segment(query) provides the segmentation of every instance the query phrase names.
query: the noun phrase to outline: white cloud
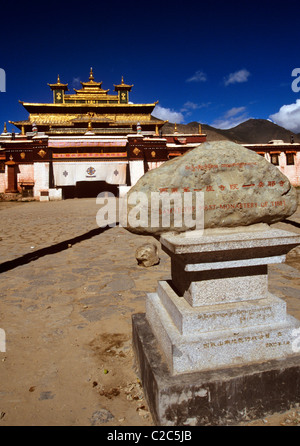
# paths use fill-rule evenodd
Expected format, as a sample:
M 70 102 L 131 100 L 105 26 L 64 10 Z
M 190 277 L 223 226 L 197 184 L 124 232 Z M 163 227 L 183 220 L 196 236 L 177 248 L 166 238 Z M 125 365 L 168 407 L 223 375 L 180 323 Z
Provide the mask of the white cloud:
M 184 121 L 184 117 L 182 113 L 181 112 L 177 112 L 169 108 L 165 108 L 160 106 L 161 105 L 157 105 L 152 113 L 153 116 L 159 119 L 166 120 L 170 122 L 182 123 Z
M 184 112 L 189 112 L 193 110 L 201 109 L 202 108 L 207 107 L 212 103 L 210 102 L 198 104 L 191 101 L 187 101 L 183 106 L 181 110 L 179 111 Z
M 248 70 L 244 69 L 231 73 L 224 79 L 225 86 L 227 86 L 231 84 L 247 82 L 250 75 L 250 73 Z
M 207 76 L 206 75 L 203 71 L 199 70 L 195 73 L 195 74 L 186 80 L 186 82 L 205 82 L 207 80 Z
M 229 110 L 225 113 L 225 117 L 228 118 L 234 117 L 240 113 L 245 112 L 246 108 L 247 107 L 241 106 L 243 107 L 234 107 Z
M 190 101 L 187 101 L 184 105 L 182 109 L 180 110 L 184 112 L 184 111 L 191 110 L 195 110 L 199 108 L 199 105 Z
M 191 101 L 187 101 L 183 106 L 180 111 L 180 112 L 184 113 L 186 118 L 192 116 L 194 111 L 203 108 L 208 107 L 211 103 L 212 102 L 202 103 L 198 104 Z
M 297 99 L 295 103 L 287 105 L 283 105 L 278 112 L 269 116 L 270 119 L 277 124 L 291 131 L 296 133 L 300 133 L 300 99 Z
M 232 128 L 249 119 L 249 117 L 247 113 L 246 107 L 242 106 L 243 107 L 234 107 L 229 110 L 221 117 L 217 119 L 212 123 L 210 125 L 216 128 L 223 129 L 227 129 Z
M 220 129 L 229 129 L 235 127 L 243 122 L 244 122 L 249 119 L 246 115 L 244 116 L 240 116 L 233 119 L 227 119 L 221 118 L 216 120 L 211 124 L 209 124 L 213 127 Z
M 80 77 L 73 77 L 73 79 L 72 84 L 73 88 L 77 89 L 81 86 L 80 84 L 81 80 Z

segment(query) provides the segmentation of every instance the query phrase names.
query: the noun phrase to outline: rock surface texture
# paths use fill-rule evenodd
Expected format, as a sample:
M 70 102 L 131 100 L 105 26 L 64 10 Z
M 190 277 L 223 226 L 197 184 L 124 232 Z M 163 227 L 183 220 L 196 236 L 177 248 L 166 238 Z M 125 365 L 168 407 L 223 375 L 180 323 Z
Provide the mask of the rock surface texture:
M 141 192 L 147 197 L 148 205 L 143 203 L 144 208 L 140 224 L 133 227 L 129 222 L 127 229 L 133 233 L 158 235 L 170 231 L 181 232 L 194 229 L 186 225 L 183 216 L 181 225 L 175 224 L 174 215 L 179 212 L 183 215 L 183 211 L 187 211 L 183 198 L 185 192 L 191 192 L 193 201 L 190 207 L 193 219 L 200 207 L 196 199 L 196 192 L 204 192 L 204 201 L 201 205 L 204 212 L 204 228 L 214 228 L 246 226 L 258 223 L 265 223 L 270 224 L 283 220 L 293 214 L 297 208 L 297 193 L 286 176 L 282 174 L 278 168 L 270 163 L 266 159 L 252 151 L 232 142 L 217 141 L 204 143 L 182 156 L 169 161 L 157 168 L 146 173 L 130 190 L 128 194 L 128 214 L 136 212 L 137 202 L 133 193 Z M 151 224 L 151 192 L 163 194 L 180 194 L 182 204 L 181 208 L 171 201 L 170 211 L 160 207 L 159 211 L 160 217 L 165 212 L 169 212 L 171 217 L 169 226 L 163 225 L 160 218 L 159 224 L 155 226 Z

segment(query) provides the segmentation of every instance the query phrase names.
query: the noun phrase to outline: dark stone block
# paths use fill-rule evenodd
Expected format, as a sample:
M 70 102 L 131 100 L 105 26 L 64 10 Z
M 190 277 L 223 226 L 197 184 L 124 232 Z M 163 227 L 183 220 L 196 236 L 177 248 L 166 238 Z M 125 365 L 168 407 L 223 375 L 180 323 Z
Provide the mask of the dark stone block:
M 229 425 L 244 421 L 264 417 L 273 413 L 288 410 L 300 402 L 300 355 L 296 354 L 284 360 L 275 360 L 258 363 L 252 363 L 246 366 L 225 368 L 212 371 L 198 372 L 174 376 L 170 372 L 161 352 L 159 351 L 157 342 L 147 321 L 145 314 L 134 314 L 132 318 L 133 334 L 133 344 L 137 365 L 147 401 L 155 424 L 159 426 L 190 426 L 213 425 Z

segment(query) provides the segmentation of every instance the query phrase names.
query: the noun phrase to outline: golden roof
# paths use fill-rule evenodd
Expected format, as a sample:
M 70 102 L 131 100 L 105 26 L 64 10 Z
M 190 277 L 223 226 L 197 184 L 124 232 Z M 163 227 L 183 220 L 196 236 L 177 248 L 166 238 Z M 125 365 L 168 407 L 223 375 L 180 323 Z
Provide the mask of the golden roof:
M 91 67 L 88 82 L 81 82 L 82 88 L 78 90 L 74 89 L 75 93 L 63 95 L 63 102 L 56 102 L 54 97 L 54 103 L 31 103 L 19 101 L 29 113 L 29 120 L 10 122 L 19 127 L 23 126 L 27 128 L 34 122 L 39 126 L 47 127 L 52 126 L 71 126 L 82 125 L 86 122 L 91 122 L 98 127 L 132 125 L 139 121 L 143 125 L 152 127 L 156 125 L 162 125 L 166 122 L 152 117 L 151 114 L 157 103 L 135 104 L 126 102 L 122 103 L 120 100 L 120 92 L 130 91 L 133 85 L 125 84 L 123 76 L 119 85 L 114 85 L 115 89 L 119 94 L 108 94 L 108 90 L 101 89 L 102 82 L 95 82 L 94 77 L 93 70 Z M 55 84 L 48 84 L 55 93 L 59 89 L 67 90 L 68 84 L 62 84 L 59 75 Z

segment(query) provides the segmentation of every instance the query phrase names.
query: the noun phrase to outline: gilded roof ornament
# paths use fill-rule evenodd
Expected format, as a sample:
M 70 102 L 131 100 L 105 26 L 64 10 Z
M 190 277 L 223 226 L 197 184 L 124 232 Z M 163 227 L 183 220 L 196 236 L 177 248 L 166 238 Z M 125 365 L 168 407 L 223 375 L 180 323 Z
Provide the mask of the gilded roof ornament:
M 122 76 L 121 80 L 121 84 L 115 85 L 114 84 L 115 90 L 116 91 L 118 91 L 118 89 L 122 89 L 120 88 L 130 91 L 133 86 L 134 85 L 131 85 L 125 84 L 123 76 Z
M 57 82 L 53 84 L 49 84 L 48 82 L 48 86 L 53 90 L 61 90 L 68 91 L 68 84 L 65 84 L 61 83 L 59 73 L 57 77 Z
M 93 82 L 94 80 L 93 71 L 92 70 L 92 66 L 90 69 L 90 74 L 89 78 L 90 82 Z

